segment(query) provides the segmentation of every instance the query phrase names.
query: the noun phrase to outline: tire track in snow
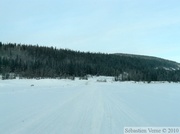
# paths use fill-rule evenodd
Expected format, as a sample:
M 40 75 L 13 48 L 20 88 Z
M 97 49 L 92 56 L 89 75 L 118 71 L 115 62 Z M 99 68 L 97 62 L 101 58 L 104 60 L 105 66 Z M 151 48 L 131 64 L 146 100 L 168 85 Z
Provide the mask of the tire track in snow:
M 122 93 L 121 95 L 121 90 L 123 89 L 119 89 L 119 94 L 120 94 L 119 96 L 116 92 L 116 94 L 113 94 L 113 91 L 106 89 L 105 88 L 105 91 L 107 101 L 108 99 L 107 104 L 108 102 L 111 107 L 111 111 L 112 110 L 114 114 L 119 114 L 114 117 L 119 117 L 121 118 L 117 121 L 119 125 L 122 124 L 122 127 L 125 127 L 125 125 L 132 126 L 132 125 L 135 126 L 139 126 L 137 125 L 143 126 L 141 125 L 146 126 L 150 125 L 146 120 L 141 117 L 142 116 L 138 114 L 136 110 L 131 108 L 128 104 L 128 102 L 127 104 L 128 99 L 126 100 L 123 98 L 121 98 L 122 95 L 126 96 L 128 96 L 128 93 Z M 125 97 L 127 98 L 129 97 Z M 115 111 L 117 112 L 114 112 Z

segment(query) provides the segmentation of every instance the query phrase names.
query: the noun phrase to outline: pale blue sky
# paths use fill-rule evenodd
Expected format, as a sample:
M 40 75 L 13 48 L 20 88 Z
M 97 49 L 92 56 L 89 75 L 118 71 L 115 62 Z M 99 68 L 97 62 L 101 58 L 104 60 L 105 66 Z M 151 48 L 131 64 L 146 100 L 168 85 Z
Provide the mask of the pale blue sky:
M 180 62 L 180 0 L 0 0 L 0 41 L 5 43 L 7 42 L 31 44 L 37 45 L 36 44 L 48 46 L 55 46 L 58 48 L 67 48 L 75 50 L 96 52 L 115 53 L 127 53 L 147 55 L 155 56 L 173 60 Z

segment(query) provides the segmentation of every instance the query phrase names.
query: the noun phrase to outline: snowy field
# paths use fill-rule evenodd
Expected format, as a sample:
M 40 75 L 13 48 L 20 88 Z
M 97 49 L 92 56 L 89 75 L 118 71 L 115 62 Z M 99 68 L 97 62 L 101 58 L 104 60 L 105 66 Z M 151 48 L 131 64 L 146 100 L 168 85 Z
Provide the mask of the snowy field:
M 167 126 L 176 127 L 180 126 L 180 84 L 176 83 L 153 83 L 149 84 L 129 82 L 112 82 L 112 78 L 106 78 L 108 82 L 97 82 L 97 78 L 92 78 L 88 80 L 89 81 L 76 79 L 75 81 L 69 80 L 57 80 L 53 79 L 33 80 L 0 80 L 0 134 L 123 134 L 123 127 L 163 127 Z

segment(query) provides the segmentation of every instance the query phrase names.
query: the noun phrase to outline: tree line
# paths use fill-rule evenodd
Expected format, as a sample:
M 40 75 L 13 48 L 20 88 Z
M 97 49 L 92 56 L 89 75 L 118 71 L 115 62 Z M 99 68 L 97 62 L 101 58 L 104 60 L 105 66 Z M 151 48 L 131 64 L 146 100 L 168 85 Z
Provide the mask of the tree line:
M 48 47 L 36 45 L 30 45 L 11 43 L 4 43 L 0 42 L 0 74 L 6 78 L 8 78 L 8 75 L 12 73 L 20 77 L 31 78 L 56 78 L 79 77 L 83 77 L 89 74 L 94 75 L 115 76 L 116 80 L 139 81 L 180 81 L 180 72 L 178 63 L 158 58 L 153 57 L 129 55 L 125 54 L 115 54 L 95 53 L 75 51 L 67 49 L 58 49 L 54 47 Z

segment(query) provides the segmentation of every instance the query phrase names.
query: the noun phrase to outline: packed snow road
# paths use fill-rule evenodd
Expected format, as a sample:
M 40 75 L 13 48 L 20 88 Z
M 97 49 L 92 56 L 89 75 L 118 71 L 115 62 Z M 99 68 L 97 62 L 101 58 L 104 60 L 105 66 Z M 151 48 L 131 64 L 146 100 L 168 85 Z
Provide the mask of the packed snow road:
M 170 83 L 154 83 L 150 84 L 127 82 L 112 82 L 110 78 L 107 78 L 107 82 L 97 82 L 97 78 L 92 78 L 87 81 L 83 80 L 77 80 L 73 81 L 69 80 L 55 80 L 51 79 L 37 80 L 10 80 L 0 81 L 0 134 L 123 134 L 123 128 L 126 127 L 163 127 L 168 126 L 175 127 L 180 126 L 180 84 Z

